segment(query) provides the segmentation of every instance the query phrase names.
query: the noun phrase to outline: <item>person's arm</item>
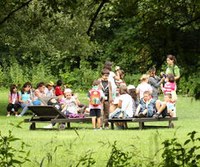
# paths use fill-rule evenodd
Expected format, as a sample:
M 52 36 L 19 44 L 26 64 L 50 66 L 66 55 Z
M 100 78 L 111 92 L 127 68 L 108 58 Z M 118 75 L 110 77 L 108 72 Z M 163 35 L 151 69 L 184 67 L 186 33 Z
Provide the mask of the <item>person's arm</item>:
M 123 100 L 119 99 L 118 106 L 118 108 L 122 108 L 122 101 Z
M 11 92 L 8 96 L 8 102 L 11 103 L 12 103 L 12 99 Z
M 138 116 L 139 112 L 141 109 L 141 105 L 140 103 L 136 109 L 135 116 Z
M 20 91 L 19 96 L 19 101 L 20 103 L 24 103 L 26 102 L 22 100 L 22 96 Z
M 175 74 L 174 79 L 177 80 L 180 78 L 180 68 L 179 70 L 178 66 L 175 65 L 174 68 L 174 76 Z
M 164 78 L 163 78 L 159 81 L 157 81 L 157 80 L 153 78 L 149 78 L 149 84 L 154 87 L 156 88 L 160 88 L 159 87 L 164 80 Z
M 113 101 L 112 96 L 112 87 L 111 82 L 108 82 L 109 86 L 109 102 L 111 103 Z

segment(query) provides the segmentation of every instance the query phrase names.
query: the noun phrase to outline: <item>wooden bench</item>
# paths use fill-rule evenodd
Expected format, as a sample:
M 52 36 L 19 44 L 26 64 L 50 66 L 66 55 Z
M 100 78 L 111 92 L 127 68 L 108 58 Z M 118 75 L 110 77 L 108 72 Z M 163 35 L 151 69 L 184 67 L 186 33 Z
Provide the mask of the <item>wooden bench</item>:
M 114 129 L 114 123 L 119 122 L 138 122 L 139 124 L 139 128 L 140 130 L 144 128 L 145 127 L 144 123 L 147 122 L 159 122 L 164 121 L 166 122 L 167 120 L 168 124 L 168 125 L 164 127 L 173 128 L 174 128 L 174 125 L 172 121 L 174 121 L 178 120 L 178 117 L 172 117 L 174 118 L 168 117 L 163 118 L 159 117 L 161 118 L 125 118 L 127 119 L 117 118 L 110 119 L 107 121 L 111 123 L 111 129 Z
M 31 130 L 35 130 L 36 128 L 36 123 L 45 123 L 49 122 L 53 124 L 60 123 L 67 123 L 67 127 L 70 128 L 70 123 L 73 122 L 90 122 L 93 120 L 89 117 L 85 118 L 67 118 L 63 113 L 58 110 L 53 106 L 30 106 L 27 108 L 33 112 L 33 116 L 29 119 L 24 119 L 24 122 L 28 123 L 32 123 L 31 124 L 29 128 Z M 60 127 L 61 126 L 57 127 L 60 128 Z

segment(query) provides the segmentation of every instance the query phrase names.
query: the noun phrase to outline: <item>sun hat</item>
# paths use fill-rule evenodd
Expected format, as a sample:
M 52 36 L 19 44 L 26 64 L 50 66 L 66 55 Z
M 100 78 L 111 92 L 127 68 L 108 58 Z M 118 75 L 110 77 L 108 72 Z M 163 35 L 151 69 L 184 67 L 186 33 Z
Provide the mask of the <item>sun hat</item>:
M 128 85 L 127 88 L 129 91 L 131 89 L 135 89 L 135 86 L 133 85 Z
M 68 88 L 67 87 L 64 91 L 64 93 L 72 93 L 72 90 Z
M 115 69 L 116 71 L 120 69 L 120 66 L 116 66 Z
M 46 85 L 50 86 L 54 86 L 54 82 L 51 81 Z

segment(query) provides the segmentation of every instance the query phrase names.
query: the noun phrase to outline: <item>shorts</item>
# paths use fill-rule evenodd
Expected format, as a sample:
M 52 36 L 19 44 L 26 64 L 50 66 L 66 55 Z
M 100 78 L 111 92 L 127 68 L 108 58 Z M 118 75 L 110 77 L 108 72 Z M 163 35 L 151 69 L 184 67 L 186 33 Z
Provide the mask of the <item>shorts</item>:
M 99 118 L 101 115 L 101 109 L 90 109 L 90 115 L 91 117 L 95 117 Z
M 164 119 L 168 114 L 167 106 L 162 112 L 161 114 Z

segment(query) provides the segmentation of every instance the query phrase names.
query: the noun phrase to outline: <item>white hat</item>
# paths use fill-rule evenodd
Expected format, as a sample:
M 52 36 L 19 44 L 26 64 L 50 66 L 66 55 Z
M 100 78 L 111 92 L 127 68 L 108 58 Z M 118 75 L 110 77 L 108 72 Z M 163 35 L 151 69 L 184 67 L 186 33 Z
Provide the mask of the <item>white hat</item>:
M 64 91 L 64 93 L 72 93 L 72 90 L 68 88 L 67 87 Z
M 128 85 L 127 87 L 128 91 L 130 89 L 135 89 L 135 86 L 133 85 Z
M 115 69 L 116 71 L 120 69 L 120 66 L 116 66 Z

